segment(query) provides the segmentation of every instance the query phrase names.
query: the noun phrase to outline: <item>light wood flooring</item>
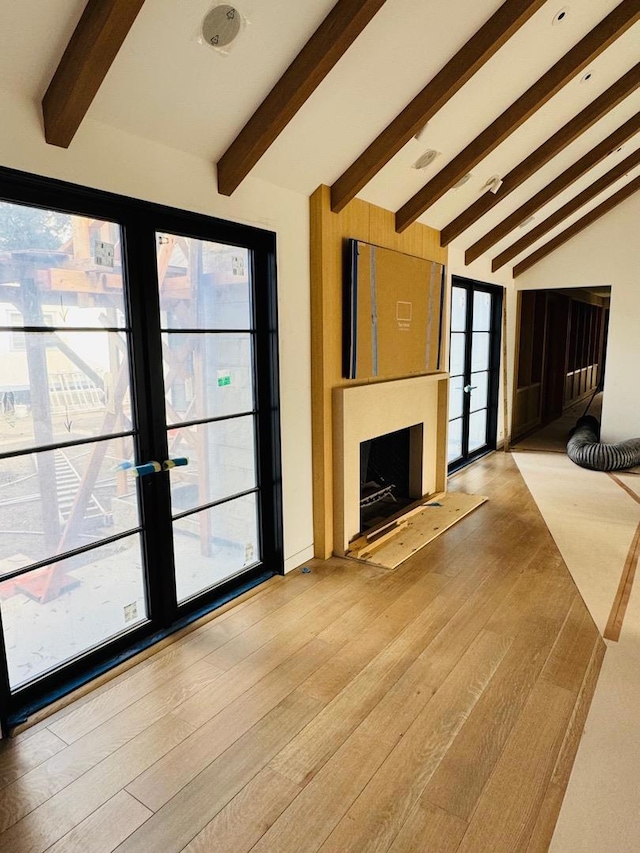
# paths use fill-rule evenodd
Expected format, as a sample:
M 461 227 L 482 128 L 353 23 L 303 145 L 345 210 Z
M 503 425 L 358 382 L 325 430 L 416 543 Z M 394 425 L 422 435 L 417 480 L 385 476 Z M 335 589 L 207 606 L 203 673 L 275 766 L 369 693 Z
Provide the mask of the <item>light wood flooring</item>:
M 7 853 L 106 853 L 115 849 L 128 853 L 245 853 L 369 853 L 470 853 L 547 851 L 604 652 L 603 643 L 509 454 L 497 453 L 454 478 L 450 487 L 488 495 L 489 501 L 392 572 L 344 559 L 310 563 L 312 571 L 273 579 L 212 620 L 81 699 L 18 735 L 0 750 L 0 850 Z
M 560 416 L 546 425 L 530 433 L 525 437 L 512 443 L 513 449 L 517 451 L 533 451 L 554 452 L 566 454 L 566 447 L 571 431 L 576 425 L 577 420 L 586 414 L 596 417 L 600 422 L 602 418 L 602 406 L 603 396 L 602 392 L 598 392 L 595 396 L 589 395 L 568 407 Z

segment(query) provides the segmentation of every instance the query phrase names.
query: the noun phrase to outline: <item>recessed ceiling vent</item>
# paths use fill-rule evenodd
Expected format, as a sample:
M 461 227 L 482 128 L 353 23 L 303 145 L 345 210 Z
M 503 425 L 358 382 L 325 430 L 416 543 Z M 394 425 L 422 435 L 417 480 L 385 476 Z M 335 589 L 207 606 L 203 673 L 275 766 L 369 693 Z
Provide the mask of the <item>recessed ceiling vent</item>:
M 554 16 L 552 21 L 552 25 L 555 26 L 565 23 L 569 15 L 570 10 L 570 6 L 564 6 L 556 12 Z
M 472 173 L 470 172 L 460 178 L 452 187 L 452 189 L 456 189 L 462 186 L 468 182 L 472 178 Z
M 202 36 L 205 42 L 216 48 L 224 48 L 231 44 L 238 36 L 242 27 L 242 15 L 233 5 L 221 4 L 212 8 L 204 18 L 202 26 Z
M 417 170 L 421 170 L 426 168 L 442 153 L 434 149 L 428 149 L 413 163 L 412 168 Z

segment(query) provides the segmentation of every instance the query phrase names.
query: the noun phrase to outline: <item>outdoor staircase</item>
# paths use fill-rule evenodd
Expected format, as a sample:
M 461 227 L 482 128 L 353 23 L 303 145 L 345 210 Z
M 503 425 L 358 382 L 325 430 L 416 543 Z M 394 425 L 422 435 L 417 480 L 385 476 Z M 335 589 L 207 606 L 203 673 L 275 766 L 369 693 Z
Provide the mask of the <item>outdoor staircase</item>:
M 69 519 L 75 498 L 80 486 L 81 476 L 63 450 L 59 449 L 54 451 L 59 518 L 63 526 Z M 107 524 L 111 518 L 111 513 L 103 507 L 95 495 L 91 494 L 83 516 L 84 519 L 97 518 L 103 518 Z

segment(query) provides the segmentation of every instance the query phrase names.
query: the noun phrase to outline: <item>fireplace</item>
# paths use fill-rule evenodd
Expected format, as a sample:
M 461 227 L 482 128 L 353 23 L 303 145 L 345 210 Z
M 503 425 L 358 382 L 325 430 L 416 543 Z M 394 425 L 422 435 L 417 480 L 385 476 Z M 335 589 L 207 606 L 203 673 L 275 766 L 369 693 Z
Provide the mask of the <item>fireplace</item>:
M 395 488 L 387 492 L 387 496 L 410 503 L 426 495 L 444 491 L 446 487 L 446 441 L 448 374 L 440 373 L 423 376 L 337 388 L 333 391 L 334 481 L 334 553 L 343 557 L 350 541 L 378 522 L 362 518 L 361 501 L 371 495 L 376 486 L 361 492 L 362 484 L 369 482 L 384 487 L 394 483 Z M 404 438 L 391 438 L 393 452 L 397 451 L 400 458 L 408 456 L 408 471 L 398 477 L 403 483 L 395 483 L 396 475 L 377 471 L 386 483 L 380 483 L 376 476 L 362 473 L 363 461 L 374 454 L 374 460 L 379 457 L 374 440 L 399 432 L 404 433 Z M 373 518 L 377 517 L 384 499 L 381 495 L 380 506 L 372 509 Z M 395 505 L 389 514 L 397 514 L 402 507 Z
M 360 443 L 360 531 L 364 532 L 382 523 L 391 516 L 395 515 L 422 495 L 419 490 L 422 444 L 422 423 L 368 439 Z

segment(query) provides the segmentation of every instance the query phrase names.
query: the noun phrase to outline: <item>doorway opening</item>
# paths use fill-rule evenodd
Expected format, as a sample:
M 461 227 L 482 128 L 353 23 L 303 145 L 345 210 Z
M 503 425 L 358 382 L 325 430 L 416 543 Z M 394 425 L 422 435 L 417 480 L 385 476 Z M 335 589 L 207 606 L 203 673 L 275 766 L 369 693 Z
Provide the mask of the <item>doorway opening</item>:
M 518 444 L 519 449 L 565 451 L 569 432 L 578 418 L 588 411 L 599 419 L 603 399 L 610 296 L 610 287 L 520 291 L 519 295 L 516 361 L 512 431 L 512 444 Z

